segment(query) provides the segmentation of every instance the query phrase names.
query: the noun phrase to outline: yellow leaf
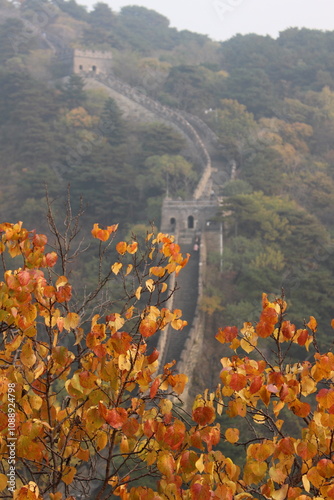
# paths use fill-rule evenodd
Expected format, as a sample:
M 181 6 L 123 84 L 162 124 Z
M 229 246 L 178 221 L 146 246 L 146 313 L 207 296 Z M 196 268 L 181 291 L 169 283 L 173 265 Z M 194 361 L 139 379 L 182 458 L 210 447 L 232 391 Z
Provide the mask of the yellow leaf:
M 135 294 L 135 295 L 138 301 L 140 299 L 142 288 L 143 287 L 139 286 L 136 291 Z
M 116 275 L 118 274 L 123 265 L 123 264 L 119 262 L 115 262 L 117 263 L 114 263 L 111 267 L 112 272 Z
M 241 339 L 240 344 L 241 347 L 245 352 L 249 353 L 253 351 L 255 347 L 256 346 L 251 345 L 250 343 L 243 339 Z
M 62 481 L 67 485 L 71 484 L 73 480 L 76 473 L 76 468 L 74 467 L 66 467 L 65 470 L 62 475 Z
M 248 498 L 253 499 L 254 499 L 253 495 L 252 495 L 249 493 L 244 492 L 242 493 L 241 493 L 233 497 L 236 500 L 244 500 Z
M 50 430 L 52 430 L 52 428 L 46 421 L 42 421 L 38 419 L 33 419 L 33 423 L 36 424 L 40 424 L 49 429 Z
M 310 316 L 310 318 L 309 323 L 305 326 L 308 326 L 311 330 L 315 332 L 317 329 L 317 323 L 316 319 L 312 316 Z
M 60 276 L 57 280 L 56 282 L 56 286 L 57 290 L 61 287 L 62 287 L 68 283 L 68 279 L 64 276 Z
M 305 397 L 312 393 L 316 391 L 317 387 L 315 382 L 312 378 L 308 376 L 305 376 L 301 378 L 302 395 L 305 396 Z
M 41 361 L 39 361 L 34 371 L 34 378 L 37 379 L 42 375 L 45 369 L 46 365 Z
M 307 477 L 305 473 L 302 477 L 302 480 L 305 491 L 309 493 L 310 491 L 310 482 Z
M 78 345 L 81 341 L 82 340 L 84 335 L 84 331 L 83 328 L 78 328 L 75 330 L 75 334 L 76 342 L 75 341 L 74 345 Z
M 262 424 L 265 423 L 267 417 L 264 415 L 260 414 L 256 414 L 252 417 L 254 421 L 255 422 L 258 424 Z
M 134 310 L 134 306 L 130 306 L 132 307 L 129 307 L 125 313 L 126 320 L 127 319 L 131 319 L 133 315 Z
M 152 451 L 146 454 L 145 459 L 146 462 L 149 466 L 154 464 L 156 461 L 157 457 L 157 453 L 156 451 Z
M 71 312 L 67 314 L 66 318 L 64 318 L 64 327 L 68 332 L 69 330 L 77 328 L 78 325 L 80 321 L 80 317 L 77 313 Z
M 168 286 L 167 283 L 163 283 L 161 287 L 161 293 L 163 293 L 167 290 Z
M 205 467 L 203 461 L 203 454 L 201 454 L 200 458 L 196 461 L 195 466 L 200 473 L 202 473 L 203 472 Z
M 98 430 L 100 431 L 97 431 L 96 442 L 97 450 L 100 451 L 105 448 L 108 442 L 108 437 L 106 432 L 102 431 Z
M 288 488 L 289 490 L 289 486 L 288 484 L 284 484 L 280 489 L 273 492 L 272 495 L 272 499 L 275 500 L 285 500 L 287 496 Z
M 131 369 L 131 363 L 129 358 L 127 358 L 127 356 L 123 354 L 120 354 L 118 360 L 118 365 L 120 370 L 127 370 L 127 371 Z
M 133 268 L 133 265 L 131 264 L 130 263 L 127 267 L 125 275 L 127 275 L 125 276 L 129 275 Z
M 81 460 L 86 461 L 88 461 L 90 457 L 90 453 L 88 449 L 84 449 L 80 447 L 78 451 L 75 456 Z
M 128 453 L 129 451 L 129 444 L 128 439 L 127 437 L 123 435 L 121 441 L 120 445 L 120 449 L 121 453 Z
M 32 409 L 37 410 L 38 410 L 41 408 L 43 401 L 43 399 L 39 396 L 35 394 L 29 396 L 29 403 Z
M 175 461 L 172 455 L 169 451 L 163 451 L 159 453 L 157 461 L 157 466 L 160 472 L 168 478 L 172 477 L 173 474 L 175 469 Z
M 162 400 L 161 400 L 159 404 L 160 410 L 163 415 L 165 415 L 171 412 L 173 405 L 173 404 L 170 400 L 164 399 Z
M 32 348 L 31 342 L 29 340 L 22 348 L 22 353 L 21 351 L 20 359 L 23 365 L 29 368 L 30 368 L 35 364 L 36 360 L 36 356 Z
M 138 243 L 137 242 L 133 242 L 127 246 L 127 252 L 131 254 L 133 254 L 137 252 L 138 247 Z
M 8 479 L 6 475 L 2 474 L 0 474 L 0 491 L 3 491 L 7 486 Z
M 153 292 L 155 288 L 154 281 L 153 279 L 147 279 L 145 285 L 146 283 L 146 288 L 150 291 L 148 292 Z
M 62 493 L 60 492 L 58 492 L 54 494 L 52 493 L 48 494 L 50 495 L 50 500 L 62 500 Z

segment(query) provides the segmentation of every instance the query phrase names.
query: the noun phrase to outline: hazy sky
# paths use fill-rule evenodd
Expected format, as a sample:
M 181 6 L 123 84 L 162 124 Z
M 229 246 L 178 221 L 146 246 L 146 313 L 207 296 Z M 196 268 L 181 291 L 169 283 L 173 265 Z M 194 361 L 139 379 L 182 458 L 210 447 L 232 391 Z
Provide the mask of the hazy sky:
M 109 4 L 112 10 L 118 11 L 122 7 L 128 5 L 137 5 L 153 9 L 167 17 L 171 22 L 171 26 L 205 34 L 216 40 L 225 40 L 238 33 L 245 34 L 251 32 L 264 35 L 269 34 L 274 37 L 281 31 L 289 27 L 305 27 L 326 30 L 334 30 L 334 0 L 131 0 L 99 0 Z M 90 6 L 94 5 L 98 0 L 78 0 L 79 4 Z

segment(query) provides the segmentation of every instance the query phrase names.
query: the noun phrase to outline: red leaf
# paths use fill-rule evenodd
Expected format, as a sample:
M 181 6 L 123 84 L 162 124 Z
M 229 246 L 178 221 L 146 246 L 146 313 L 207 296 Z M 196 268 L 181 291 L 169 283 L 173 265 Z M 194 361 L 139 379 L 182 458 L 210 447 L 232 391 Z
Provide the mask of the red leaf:
M 233 327 L 228 326 L 223 329 L 219 329 L 219 330 L 215 337 L 219 342 L 224 343 L 230 342 L 234 340 L 237 336 L 238 335 L 238 331 L 237 327 L 233 326 Z
M 151 364 L 157 360 L 159 356 L 159 351 L 157 349 L 153 349 L 155 350 L 147 357 L 147 363 L 150 364 Z
M 204 407 L 198 407 L 193 411 L 192 416 L 193 420 L 200 425 L 204 426 L 213 422 L 215 418 L 215 411 L 212 407 L 206 406 L 202 406 Z
M 297 339 L 298 344 L 301 346 L 305 345 L 306 342 L 309 336 L 309 334 L 307 330 L 305 329 L 298 331 L 300 332 Z
M 129 438 L 133 436 L 138 432 L 140 426 L 136 418 L 130 418 L 123 424 L 122 428 L 122 432 Z
M 156 378 L 152 385 L 150 389 L 150 398 L 152 399 L 156 396 L 160 383 L 161 383 L 159 378 Z
M 128 416 L 127 411 L 123 408 L 115 408 L 110 410 L 106 408 L 104 404 L 100 402 L 99 404 L 99 408 L 100 414 L 110 426 L 116 429 L 121 429 L 124 424 L 127 420 Z
M 290 339 L 294 336 L 296 329 L 295 325 L 291 324 L 291 322 L 289 321 L 284 321 L 282 325 L 282 333 L 284 338 L 289 340 Z
M 247 384 L 247 378 L 246 376 L 242 374 L 234 373 L 231 378 L 230 384 L 229 384 L 231 388 L 235 391 L 239 391 L 244 388 Z
M 249 388 L 250 393 L 253 394 L 254 394 L 260 390 L 263 384 L 263 382 L 262 377 L 258 376 L 255 376 Z

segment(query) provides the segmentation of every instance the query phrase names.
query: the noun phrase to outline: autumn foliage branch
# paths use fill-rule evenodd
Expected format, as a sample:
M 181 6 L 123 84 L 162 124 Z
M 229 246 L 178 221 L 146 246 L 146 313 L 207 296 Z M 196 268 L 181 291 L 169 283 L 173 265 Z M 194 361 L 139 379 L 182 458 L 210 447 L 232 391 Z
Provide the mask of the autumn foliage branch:
M 276 500 L 334 499 L 334 354 L 321 354 L 317 340 L 317 321 L 312 317 L 300 330 L 287 319 L 287 305 L 283 297 L 271 301 L 264 294 L 261 315 L 257 324 L 245 323 L 242 329 L 227 327 L 217 333 L 217 340 L 235 353 L 221 358 L 220 386 L 197 397 L 189 414 L 177 404 L 188 378 L 174 371 L 172 360 L 158 373 L 159 351 L 150 345 L 150 339 L 168 326 L 181 331 L 185 323 L 179 310 L 168 310 L 164 305 L 173 290 L 169 290 L 168 277 L 173 273 L 179 273 L 188 261 L 173 238 L 164 234 L 148 233 L 142 249 L 136 239 L 118 242 L 115 246 L 117 257 L 104 275 L 101 264 L 97 287 L 84 298 L 84 305 L 73 300 L 72 286 L 64 273 L 66 252 L 57 249 L 47 252 L 47 237 L 25 229 L 22 224 L 2 223 L 0 227 L 0 252 L 13 260 L 13 269 L 6 268 L 0 287 L 0 322 L 2 339 L 0 349 L 0 450 L 2 458 L 0 476 L 1 497 L 22 500 L 93 498 L 104 500 L 118 495 L 123 500 L 202 500 L 264 498 Z M 97 301 L 103 286 L 122 282 L 124 297 L 121 309 L 93 314 L 88 306 Z M 10 441 L 8 414 L 13 386 L 15 389 L 15 464 L 16 484 L 15 491 L 8 489 L 9 456 L 8 445 Z M 117 224 L 104 227 L 94 224 L 91 235 L 99 242 L 100 261 L 107 258 L 106 246 L 111 244 L 118 230 Z M 230 447 L 245 451 L 238 465 L 227 455 Z M 53 231 L 59 244 L 65 241 L 54 224 Z M 295 346 L 300 360 L 294 362 L 290 357 Z M 234 419 L 234 426 L 227 425 L 227 419 Z

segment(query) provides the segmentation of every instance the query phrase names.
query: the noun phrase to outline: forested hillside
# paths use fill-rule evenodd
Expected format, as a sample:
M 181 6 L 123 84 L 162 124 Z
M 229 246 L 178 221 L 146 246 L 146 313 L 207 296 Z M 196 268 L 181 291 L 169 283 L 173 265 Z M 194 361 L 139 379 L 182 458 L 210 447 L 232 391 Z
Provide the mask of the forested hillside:
M 68 58 L 56 57 L 55 49 L 84 48 L 113 51 L 113 75 L 165 105 L 198 115 L 219 136 L 219 149 L 214 159 L 218 172 L 215 194 L 224 196 L 223 214 L 225 242 L 223 269 L 221 273 L 218 252 L 212 249 L 203 305 L 214 324 L 237 322 L 252 313 L 263 292 L 279 294 L 282 286 L 292 307 L 291 319 L 313 314 L 327 323 L 334 315 L 333 299 L 334 277 L 332 226 L 334 211 L 334 33 L 292 28 L 281 33 L 277 39 L 255 35 L 237 36 L 227 42 L 217 43 L 205 36 L 170 28 L 168 19 L 155 12 L 141 7 L 125 7 L 118 14 L 101 2 L 90 12 L 73 0 L 50 3 L 39 0 L 27 0 L 19 7 L 1 0 L 0 51 L 0 211 L 2 220 L 24 220 L 26 226 L 46 230 L 45 184 L 60 221 L 67 187 L 70 183 L 73 209 L 78 210 L 82 196 L 85 213 L 82 223 L 85 232 L 98 220 L 101 224 L 119 223 L 124 236 L 135 228 L 140 232 L 150 221 L 159 226 L 161 202 L 166 193 L 168 175 L 172 197 L 190 198 L 200 174 L 198 164 L 187 155 L 184 138 L 165 123 L 139 123 L 124 116 L 117 102 L 100 90 L 85 90 L 83 79 L 71 76 Z M 93 276 L 92 263 L 85 261 L 84 269 L 86 280 Z M 100 126 L 104 123 L 112 124 L 109 128 Z

